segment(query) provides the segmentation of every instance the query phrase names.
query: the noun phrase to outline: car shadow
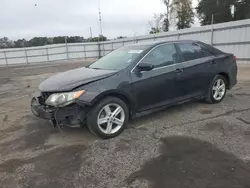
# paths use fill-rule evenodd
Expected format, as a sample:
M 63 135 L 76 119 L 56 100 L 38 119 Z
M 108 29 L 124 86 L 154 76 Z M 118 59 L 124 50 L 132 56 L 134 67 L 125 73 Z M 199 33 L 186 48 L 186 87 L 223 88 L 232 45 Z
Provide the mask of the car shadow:
M 133 173 L 125 180 L 129 185 L 133 183 L 137 180 L 147 180 L 152 188 L 164 188 L 168 187 L 175 188 L 179 188 L 188 187 L 193 188 L 208 187 L 231 188 L 245 188 L 250 187 L 250 166 L 232 154 L 221 150 L 208 142 L 190 137 L 178 136 L 172 136 L 161 139 L 162 143 L 159 149 L 160 152 L 159 156 L 148 161 L 142 165 L 140 170 Z

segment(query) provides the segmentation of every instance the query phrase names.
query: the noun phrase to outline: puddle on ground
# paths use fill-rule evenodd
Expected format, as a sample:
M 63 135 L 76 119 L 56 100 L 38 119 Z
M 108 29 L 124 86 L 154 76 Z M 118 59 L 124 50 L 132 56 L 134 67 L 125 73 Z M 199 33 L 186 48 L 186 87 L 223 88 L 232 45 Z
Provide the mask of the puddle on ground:
M 140 170 L 133 173 L 127 178 L 126 182 L 130 185 L 135 181 L 140 179 L 148 181 L 152 188 L 161 188 L 170 187 L 177 188 L 190 187 L 194 188 L 205 187 L 215 187 L 226 188 L 235 187 L 239 188 L 250 187 L 250 166 L 242 161 L 232 154 L 223 151 L 217 148 L 213 145 L 211 143 L 190 137 L 178 136 L 173 136 L 162 139 L 162 144 L 160 148 L 160 156 L 148 161 L 142 166 Z

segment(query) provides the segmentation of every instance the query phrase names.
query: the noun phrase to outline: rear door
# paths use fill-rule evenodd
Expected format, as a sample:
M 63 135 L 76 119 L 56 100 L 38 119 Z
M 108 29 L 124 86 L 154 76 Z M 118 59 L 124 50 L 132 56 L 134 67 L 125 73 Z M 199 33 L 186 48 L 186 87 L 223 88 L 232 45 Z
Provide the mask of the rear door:
M 176 45 L 180 55 L 182 63 L 183 70 L 181 74 L 177 74 L 177 81 L 179 86 L 181 87 L 183 99 L 186 99 L 201 96 L 205 94 L 206 94 L 208 88 L 210 83 L 211 77 L 213 76 L 211 71 L 214 64 L 215 63 L 213 54 L 207 52 L 206 54 L 198 44 L 194 42 L 186 42 L 182 43 L 177 43 Z
M 154 65 L 154 69 L 150 71 L 139 72 L 136 67 L 132 70 L 131 75 L 133 87 L 133 94 L 137 103 L 137 107 L 138 111 L 142 111 L 165 105 L 172 102 L 176 101 L 180 94 L 179 86 L 176 83 L 175 77 L 176 73 L 175 74 L 176 67 L 175 63 L 178 61 L 177 54 L 174 44 L 165 44 L 157 46 L 153 49 L 142 59 L 140 63 L 145 63 Z

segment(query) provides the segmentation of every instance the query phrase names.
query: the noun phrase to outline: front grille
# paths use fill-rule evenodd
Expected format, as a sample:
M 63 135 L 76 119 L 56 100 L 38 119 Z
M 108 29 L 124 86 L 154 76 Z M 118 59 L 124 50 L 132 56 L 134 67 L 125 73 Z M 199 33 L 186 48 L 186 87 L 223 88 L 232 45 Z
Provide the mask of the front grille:
M 42 104 L 45 104 L 45 102 L 50 96 L 51 95 L 54 93 L 50 92 L 41 92 L 41 97 L 39 102 Z
M 46 101 L 50 96 L 50 95 L 54 94 L 51 92 L 42 92 L 41 95 Z

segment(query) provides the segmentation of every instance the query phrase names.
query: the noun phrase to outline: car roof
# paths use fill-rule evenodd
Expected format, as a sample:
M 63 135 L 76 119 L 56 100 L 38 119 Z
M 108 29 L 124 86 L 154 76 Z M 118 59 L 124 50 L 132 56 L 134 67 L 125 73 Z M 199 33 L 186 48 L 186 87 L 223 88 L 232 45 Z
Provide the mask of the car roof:
M 175 41 L 158 41 L 142 42 L 130 45 L 128 46 L 144 46 L 153 47 L 161 44 L 170 43 L 182 43 L 189 42 L 187 43 L 194 42 L 198 42 L 194 40 L 177 40 Z

